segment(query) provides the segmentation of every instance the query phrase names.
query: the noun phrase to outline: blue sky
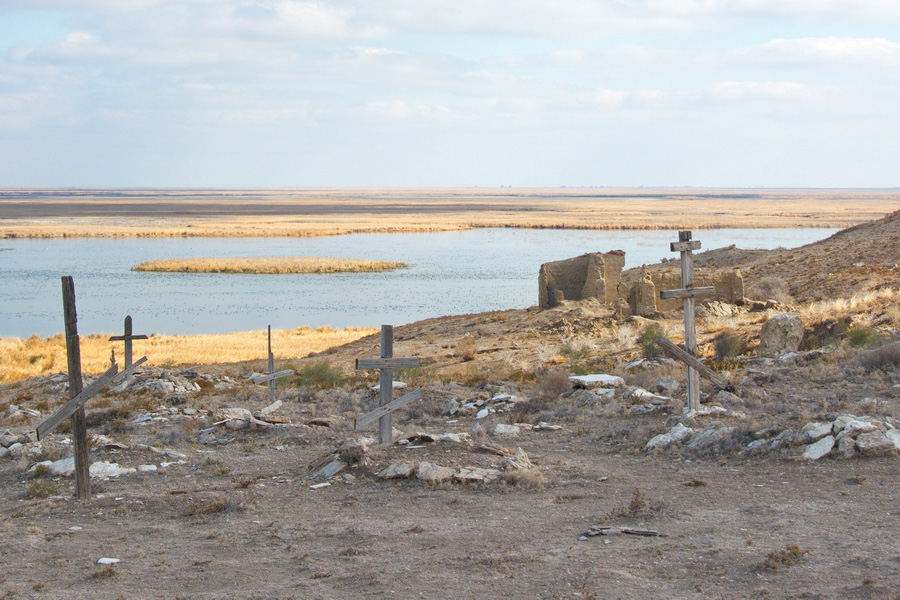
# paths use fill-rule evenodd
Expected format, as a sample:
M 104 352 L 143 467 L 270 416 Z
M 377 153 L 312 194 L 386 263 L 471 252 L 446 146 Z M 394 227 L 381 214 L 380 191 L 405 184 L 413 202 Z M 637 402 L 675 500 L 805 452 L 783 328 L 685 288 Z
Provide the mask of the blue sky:
M 893 0 L 458 0 L 399 0 L 310 2 L 290 0 L 2 0 L 0 12 L 0 186 L 204 186 L 329 187 L 360 186 L 517 186 L 899 187 L 900 178 L 900 3 Z

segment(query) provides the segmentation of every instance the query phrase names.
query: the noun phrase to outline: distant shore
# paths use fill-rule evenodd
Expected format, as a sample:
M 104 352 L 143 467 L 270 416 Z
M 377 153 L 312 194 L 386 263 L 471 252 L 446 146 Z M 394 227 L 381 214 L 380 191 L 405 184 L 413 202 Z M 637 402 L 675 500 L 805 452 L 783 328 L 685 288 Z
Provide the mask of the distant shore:
M 880 217 L 900 208 L 900 190 L 620 189 L 599 188 L 509 189 L 444 188 L 440 189 L 54 189 L 0 188 L 0 238 L 121 237 L 306 237 L 355 233 L 451 231 L 494 227 L 616 230 L 627 229 L 846 227 Z

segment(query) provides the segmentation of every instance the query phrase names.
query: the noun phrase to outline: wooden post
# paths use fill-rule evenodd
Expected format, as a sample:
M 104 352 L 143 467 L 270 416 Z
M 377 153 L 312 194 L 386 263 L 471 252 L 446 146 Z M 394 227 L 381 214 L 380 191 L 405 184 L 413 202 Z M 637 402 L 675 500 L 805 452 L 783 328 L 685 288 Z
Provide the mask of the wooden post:
M 378 407 L 384 407 L 391 402 L 393 398 L 393 369 L 389 368 L 383 368 L 380 370 L 379 389 L 380 387 Z M 393 357 L 393 329 L 392 325 L 382 325 L 381 329 L 380 344 L 380 358 L 384 359 Z M 379 418 L 379 442 L 382 444 L 388 444 L 392 443 L 392 414 L 390 412 Z
M 62 293 L 63 297 L 69 390 L 70 399 L 74 399 L 82 391 L 83 385 L 80 354 L 80 342 L 77 330 L 77 318 L 73 277 L 69 276 L 62 276 Z M 74 443 L 76 488 L 76 498 L 81 499 L 89 499 L 91 494 L 89 474 L 88 443 L 86 429 L 84 408 L 82 406 L 72 414 L 71 420 Z
M 692 240 L 692 231 L 679 231 L 679 242 L 670 244 L 671 251 L 681 253 L 681 262 L 682 288 L 675 290 L 664 290 L 659 294 L 662 299 L 682 298 L 684 302 L 685 350 L 693 356 L 697 355 L 697 347 L 695 313 L 695 297 L 707 295 L 711 295 L 715 290 L 711 287 L 693 288 L 693 258 L 692 251 L 701 248 L 701 242 Z M 700 381 L 698 371 L 688 363 L 686 383 L 689 410 L 694 411 L 700 409 Z
M 274 356 L 272 351 L 271 334 L 271 324 L 268 327 L 268 373 L 271 375 L 275 373 L 274 368 Z M 269 401 L 270 405 L 275 402 L 275 380 L 273 379 L 268 382 L 269 394 Z

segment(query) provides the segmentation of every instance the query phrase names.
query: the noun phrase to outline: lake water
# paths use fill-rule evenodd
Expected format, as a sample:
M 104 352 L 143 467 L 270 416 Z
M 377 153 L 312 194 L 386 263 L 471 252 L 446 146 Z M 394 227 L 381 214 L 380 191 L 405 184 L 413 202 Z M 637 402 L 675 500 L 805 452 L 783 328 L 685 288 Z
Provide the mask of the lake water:
M 625 250 L 627 268 L 678 256 L 668 251 L 670 242 L 678 239 L 675 231 L 623 231 L 478 229 L 461 232 L 398 234 L 366 234 L 313 238 L 223 238 L 0 240 L 0 336 L 52 335 L 63 330 L 60 276 L 71 275 L 75 281 L 79 333 L 118 332 L 127 313 L 133 316 L 135 333 L 183 334 L 212 333 L 304 326 L 379 326 L 384 323 L 398 325 L 437 316 L 526 307 L 537 304 L 537 280 L 540 264 L 596 251 Z M 315 256 L 401 261 L 411 264 L 411 268 L 387 273 L 296 275 L 187 274 L 132 272 L 131 267 L 147 260 L 177 258 Z M 822 239 L 837 231 L 830 229 L 728 229 L 696 231 L 704 250 L 734 244 L 742 248 L 796 247 Z

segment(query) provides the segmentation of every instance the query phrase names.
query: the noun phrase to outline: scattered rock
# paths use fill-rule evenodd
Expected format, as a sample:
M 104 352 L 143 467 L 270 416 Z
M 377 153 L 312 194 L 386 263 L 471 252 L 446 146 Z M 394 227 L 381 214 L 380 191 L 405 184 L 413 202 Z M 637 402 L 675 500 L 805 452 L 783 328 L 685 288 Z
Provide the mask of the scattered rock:
M 693 428 L 686 427 L 680 423 L 678 423 L 666 433 L 657 435 L 652 438 L 647 443 L 644 448 L 646 450 L 665 448 L 675 443 L 683 440 L 691 436 L 694 432 Z
M 484 408 L 477 413 L 475 418 L 480 420 L 481 419 L 485 418 L 490 415 L 490 410 L 486 408 Z
M 810 460 L 817 460 L 826 456 L 831 452 L 835 444 L 835 438 L 831 435 L 829 435 L 816 442 L 808 445 L 803 452 L 803 458 Z
M 562 429 L 562 426 L 556 425 L 541 421 L 532 427 L 532 431 L 557 431 Z
M 726 407 L 735 409 L 743 408 L 745 405 L 744 401 L 738 396 L 725 390 L 721 390 L 713 397 L 712 401 Z
M 498 480 L 500 476 L 500 471 L 495 469 L 489 469 L 473 467 L 463 467 L 453 475 L 453 479 L 461 483 L 492 483 Z
M 891 440 L 897 450 L 900 450 L 900 429 L 890 429 L 885 434 L 888 439 Z
M 857 453 L 856 440 L 846 435 L 837 442 L 837 451 L 838 455 L 844 458 L 853 458 Z
M 377 476 L 382 479 L 396 479 L 409 478 L 416 470 L 416 465 L 409 463 L 393 463 L 378 473 Z
M 417 479 L 433 484 L 445 482 L 451 480 L 455 473 L 455 469 L 448 467 L 441 466 L 425 461 L 419 464 L 416 474 Z
M 314 473 L 310 478 L 317 479 L 326 479 L 338 474 L 345 470 L 348 465 L 346 462 L 339 458 L 335 458 L 329 462 Z
M 624 379 L 620 377 L 606 374 L 590 374 L 588 375 L 569 376 L 569 380 L 577 387 L 590 389 L 595 388 L 616 388 L 625 386 Z
M 682 385 L 677 380 L 664 376 L 657 379 L 653 386 L 656 391 L 662 394 L 667 394 L 672 395 L 679 391 Z
M 135 468 L 124 468 L 119 466 L 118 463 L 114 463 L 103 461 L 99 461 L 90 465 L 89 470 L 90 477 L 105 478 L 117 477 L 121 475 L 128 474 L 137 472 Z M 73 463 L 73 472 L 74 470 L 74 461 Z
M 873 431 L 859 434 L 856 438 L 856 447 L 860 454 L 865 457 L 879 457 L 892 455 L 897 451 L 893 441 L 880 431 Z
M 493 433 L 494 436 L 498 436 L 515 437 L 520 434 L 520 430 L 519 426 L 500 423 L 495 426 Z
M 717 422 L 713 422 L 700 431 L 694 434 L 686 444 L 686 448 L 694 452 L 701 454 L 718 454 L 724 450 L 727 450 L 730 443 L 739 432 L 737 428 L 732 426 L 722 426 Z
M 152 464 L 141 464 L 143 465 L 138 465 L 137 470 L 139 472 L 154 472 L 158 470 L 157 466 Z
M 760 355 L 768 357 L 779 357 L 791 352 L 797 351 L 803 336 L 804 326 L 798 314 L 791 312 L 773 316 L 766 321 L 761 329 L 758 351 Z
M 120 562 L 120 559 L 107 557 L 103 557 L 103 558 L 98 559 L 97 564 L 104 565 L 111 565 L 116 564 Z
M 801 428 L 800 432 L 803 437 L 803 442 L 809 444 L 817 441 L 828 435 L 831 435 L 832 429 L 832 423 L 809 422 Z

